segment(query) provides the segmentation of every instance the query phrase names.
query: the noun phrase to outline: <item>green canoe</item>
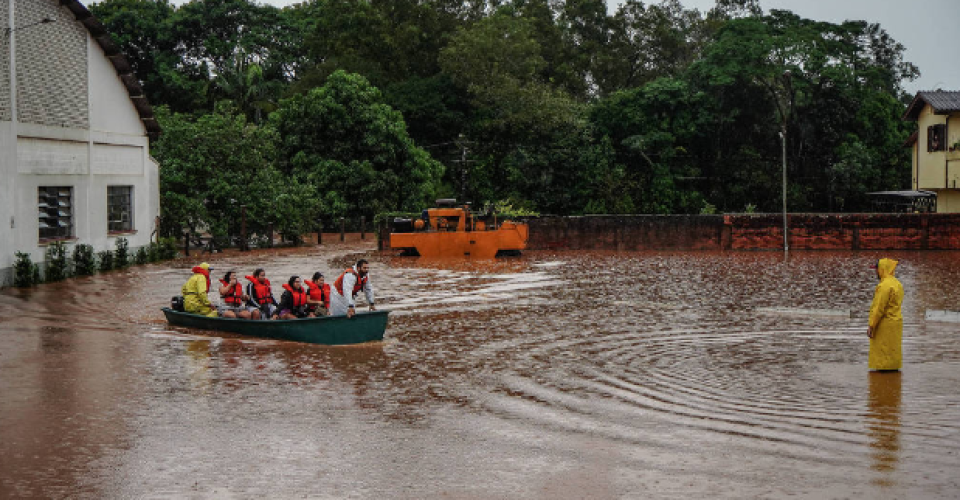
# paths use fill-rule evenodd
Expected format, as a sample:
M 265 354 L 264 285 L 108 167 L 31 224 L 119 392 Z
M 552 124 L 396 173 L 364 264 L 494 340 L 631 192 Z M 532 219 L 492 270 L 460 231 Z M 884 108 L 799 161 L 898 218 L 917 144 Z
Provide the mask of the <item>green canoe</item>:
M 214 318 L 176 311 L 168 308 L 161 308 L 170 325 L 207 330 L 224 331 L 244 335 L 319 344 L 332 345 L 353 344 L 383 339 L 388 319 L 389 310 L 363 312 L 359 312 L 351 319 L 343 315 L 289 320 L 252 320 L 229 318 Z

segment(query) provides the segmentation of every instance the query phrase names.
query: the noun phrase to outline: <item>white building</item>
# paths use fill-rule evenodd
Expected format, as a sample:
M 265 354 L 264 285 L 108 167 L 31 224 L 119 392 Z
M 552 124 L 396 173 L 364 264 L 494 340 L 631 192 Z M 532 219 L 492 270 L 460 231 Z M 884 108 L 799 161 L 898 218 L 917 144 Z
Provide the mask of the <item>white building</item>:
M 158 165 L 149 155 L 149 136 L 160 131 L 132 69 L 97 19 L 77 0 L 0 0 L 0 19 L 4 27 L 0 43 L 0 286 L 12 283 L 15 251 L 29 252 L 34 262 L 43 262 L 46 245 L 57 240 L 66 242 L 70 251 L 76 243 L 89 243 L 97 250 L 114 249 L 116 237 L 127 238 L 131 250 L 149 244 L 159 213 Z

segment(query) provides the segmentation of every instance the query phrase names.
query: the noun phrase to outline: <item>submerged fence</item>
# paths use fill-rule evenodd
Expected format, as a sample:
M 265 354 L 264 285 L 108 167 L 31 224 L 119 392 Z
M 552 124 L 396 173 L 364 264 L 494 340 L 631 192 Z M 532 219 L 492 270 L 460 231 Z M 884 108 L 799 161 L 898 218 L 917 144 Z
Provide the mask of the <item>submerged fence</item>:
M 530 225 L 529 250 L 562 249 L 658 250 L 665 249 L 690 250 L 778 250 L 783 248 L 783 220 L 781 214 L 730 214 L 726 215 L 658 215 L 566 217 L 548 216 L 525 218 Z M 878 249 L 960 250 L 960 214 L 788 214 L 788 239 L 790 250 L 865 250 Z

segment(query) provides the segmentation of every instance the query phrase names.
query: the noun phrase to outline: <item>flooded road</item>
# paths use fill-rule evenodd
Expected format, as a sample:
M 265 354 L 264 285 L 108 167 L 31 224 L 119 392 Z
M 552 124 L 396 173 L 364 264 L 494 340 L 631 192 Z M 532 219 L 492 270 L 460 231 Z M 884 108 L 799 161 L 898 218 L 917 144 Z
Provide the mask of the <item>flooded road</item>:
M 329 283 L 359 255 L 369 258 L 379 307 L 393 309 L 385 342 L 345 347 L 325 347 L 169 328 L 159 312 L 189 276 L 194 260 L 147 266 L 0 294 L 0 498 L 739 498 L 956 498 L 960 479 L 960 324 L 924 321 L 925 309 L 960 309 L 960 252 L 890 252 L 901 261 L 896 273 L 905 287 L 903 374 L 867 372 L 866 315 L 876 278 L 869 265 L 880 253 L 800 252 L 784 263 L 782 253 L 659 253 L 527 252 L 523 257 L 486 262 L 427 261 L 377 255 L 369 243 L 278 251 L 268 257 L 247 254 L 210 257 L 216 275 L 232 268 L 246 274 L 262 264 L 276 289 L 291 275 L 323 271 Z

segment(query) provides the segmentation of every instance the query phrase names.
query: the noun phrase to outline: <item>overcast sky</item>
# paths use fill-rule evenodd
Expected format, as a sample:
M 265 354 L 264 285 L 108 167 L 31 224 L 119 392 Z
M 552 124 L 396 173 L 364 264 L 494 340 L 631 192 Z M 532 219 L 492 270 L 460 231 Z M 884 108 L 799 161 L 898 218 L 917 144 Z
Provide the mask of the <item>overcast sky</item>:
M 956 52 L 960 45 L 960 0 L 759 0 L 765 11 L 772 9 L 788 9 L 802 17 L 836 23 L 846 20 L 862 20 L 879 23 L 893 38 L 905 46 L 905 59 L 919 66 L 921 77 L 912 82 L 905 82 L 904 86 L 908 92 L 941 88 L 948 90 L 960 90 L 960 62 Z M 688 8 L 695 8 L 703 12 L 708 10 L 715 4 L 715 0 L 680 0 Z M 298 3 L 303 0 L 256 0 L 281 7 Z M 612 12 L 621 2 L 615 0 L 606 0 Z M 176 5 L 184 4 L 188 0 L 171 0 Z M 644 3 L 657 3 L 652 0 Z

